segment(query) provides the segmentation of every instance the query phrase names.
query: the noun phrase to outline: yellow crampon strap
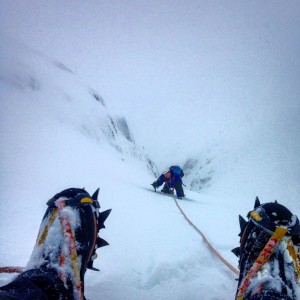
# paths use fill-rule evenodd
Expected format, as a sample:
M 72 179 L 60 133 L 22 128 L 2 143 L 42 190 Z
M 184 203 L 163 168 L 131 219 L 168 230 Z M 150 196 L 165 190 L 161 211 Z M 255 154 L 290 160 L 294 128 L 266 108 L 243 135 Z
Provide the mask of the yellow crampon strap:
M 287 241 L 287 248 L 290 255 L 292 257 L 295 270 L 296 274 L 298 279 L 300 279 L 300 267 L 299 260 L 296 253 L 294 245 L 290 237 Z
M 73 295 L 75 300 L 82 300 L 84 299 L 83 292 L 83 287 L 80 276 L 80 269 L 78 261 L 78 257 L 76 248 L 76 244 L 74 236 L 68 216 L 64 215 L 61 213 L 64 207 L 66 206 L 64 201 L 62 199 L 61 201 L 57 201 L 56 206 L 57 204 L 59 217 L 61 224 L 64 237 L 64 238 L 67 242 L 68 249 L 71 265 L 73 272 L 73 276 L 72 280 L 73 284 Z
M 65 207 L 65 201 L 58 201 L 57 206 L 52 212 L 50 216 L 49 220 L 40 236 L 38 237 L 37 242 L 38 246 L 40 246 L 44 243 L 48 233 L 50 227 L 53 223 L 55 219 L 57 212 L 58 212 L 60 222 L 62 227 L 62 231 L 64 236 L 64 238 L 67 242 L 68 252 L 70 259 L 71 266 L 73 271 L 73 293 L 74 299 L 79 300 L 84 300 L 83 294 L 82 283 L 80 277 L 80 268 L 78 262 L 78 257 L 76 248 L 76 244 L 73 231 L 71 227 L 69 218 L 66 216 L 61 214 L 61 210 Z M 59 263 L 62 268 L 64 267 L 66 258 L 66 254 L 62 252 L 59 258 Z M 60 277 L 65 283 L 66 278 L 66 274 L 61 272 Z M 84 198 L 84 203 L 90 203 L 89 198 Z
M 40 247 L 44 242 L 47 236 L 49 228 L 52 224 L 54 222 L 57 211 L 57 208 L 56 208 L 53 210 L 48 222 L 45 227 L 37 242 L 37 243 Z
M 240 288 L 239 286 L 237 297 L 236 295 L 236 300 L 243 300 L 245 293 L 246 293 L 251 281 L 251 279 L 255 277 L 262 267 L 269 259 L 275 250 L 276 248 L 283 238 L 288 230 L 287 228 L 279 227 L 277 227 L 275 231 L 254 263 L 241 283 Z

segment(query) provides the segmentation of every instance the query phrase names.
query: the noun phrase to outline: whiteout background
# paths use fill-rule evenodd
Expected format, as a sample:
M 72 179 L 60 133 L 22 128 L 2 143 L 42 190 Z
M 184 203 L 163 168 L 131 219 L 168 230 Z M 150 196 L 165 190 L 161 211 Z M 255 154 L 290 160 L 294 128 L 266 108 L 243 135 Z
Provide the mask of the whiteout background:
M 208 253 L 201 240 L 184 221 L 171 198 L 157 195 L 146 190 L 155 177 L 149 170 L 148 154 L 160 171 L 171 164 L 185 164 L 187 160 L 192 162 L 184 181 L 190 188 L 191 182 L 210 177 L 208 184 L 193 186 L 199 193 L 187 191 L 187 195 L 195 202 L 180 202 L 188 216 L 205 232 L 216 247 L 232 264 L 237 265 L 237 258 L 229 251 L 238 245 L 238 213 L 245 215 L 253 206 L 255 195 L 260 196 L 262 202 L 277 200 L 299 215 L 300 119 L 299 86 L 299 5 L 296 0 L 287 2 L 273 1 L 243 3 L 231 0 L 225 3 L 194 1 L 187 3 L 179 1 L 157 1 L 150 4 L 142 1 L 83 1 L 1 1 L 1 134 L 0 249 L 1 265 L 25 265 L 30 256 L 47 199 L 63 189 L 70 187 L 84 187 L 90 192 L 101 186 L 100 201 L 103 209 L 113 208 L 102 235 L 111 245 L 99 251 L 101 273 L 87 272 L 87 297 L 94 299 L 233 299 L 236 286 L 235 277 Z M 117 125 L 119 117 L 126 117 L 133 138 L 129 141 Z M 102 96 L 105 106 L 93 97 L 93 93 Z M 1 276 L 1 284 L 7 282 L 12 276 Z

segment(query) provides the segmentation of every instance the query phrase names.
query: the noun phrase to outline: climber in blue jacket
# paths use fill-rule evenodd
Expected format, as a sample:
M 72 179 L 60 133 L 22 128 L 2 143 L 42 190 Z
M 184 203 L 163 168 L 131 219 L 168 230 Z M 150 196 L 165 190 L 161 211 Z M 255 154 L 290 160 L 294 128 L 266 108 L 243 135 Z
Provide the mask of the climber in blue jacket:
M 174 189 L 176 190 L 176 194 L 177 198 L 181 199 L 185 196 L 184 193 L 182 185 L 182 177 L 184 176 L 184 172 L 183 171 L 180 167 L 175 165 L 176 166 L 171 166 L 167 171 L 160 175 L 158 179 L 150 185 L 152 185 L 153 186 L 155 190 L 164 183 L 165 183 L 163 188 L 161 191 L 165 193 L 172 194 Z

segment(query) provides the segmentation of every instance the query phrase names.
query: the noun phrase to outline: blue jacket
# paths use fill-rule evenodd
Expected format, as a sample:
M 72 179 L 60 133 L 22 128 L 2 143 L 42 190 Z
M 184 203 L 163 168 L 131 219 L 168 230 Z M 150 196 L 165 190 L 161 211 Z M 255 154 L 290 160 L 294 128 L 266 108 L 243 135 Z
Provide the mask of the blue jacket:
M 172 166 L 169 168 L 171 173 L 171 177 L 174 176 L 177 178 L 181 179 L 184 175 L 184 173 L 182 169 L 178 166 Z
M 167 185 L 171 188 L 173 187 L 175 182 L 180 181 L 180 182 L 182 181 L 181 179 L 184 175 L 184 173 L 182 169 L 178 166 L 172 166 L 169 168 L 169 172 L 167 172 L 163 174 L 161 174 L 157 181 L 157 182 L 159 186 L 163 184 L 164 183 L 169 184 Z

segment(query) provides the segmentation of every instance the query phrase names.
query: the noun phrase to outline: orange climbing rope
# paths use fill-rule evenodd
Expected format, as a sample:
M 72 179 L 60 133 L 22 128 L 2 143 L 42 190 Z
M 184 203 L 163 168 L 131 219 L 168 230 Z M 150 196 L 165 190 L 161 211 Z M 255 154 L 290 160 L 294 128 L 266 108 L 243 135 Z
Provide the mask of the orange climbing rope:
M 211 252 L 223 263 L 233 272 L 237 275 L 239 275 L 239 271 L 226 260 L 222 257 L 218 251 L 210 244 L 206 237 L 198 227 L 192 223 L 192 222 L 186 215 L 182 209 L 179 205 L 177 200 L 174 198 L 176 204 L 183 216 L 189 224 L 191 226 L 200 234 L 203 239 L 204 242 Z

